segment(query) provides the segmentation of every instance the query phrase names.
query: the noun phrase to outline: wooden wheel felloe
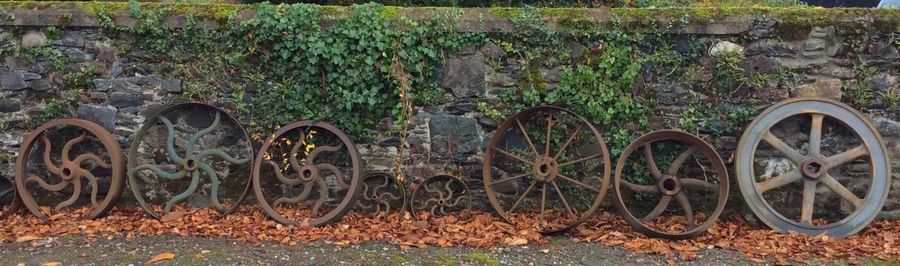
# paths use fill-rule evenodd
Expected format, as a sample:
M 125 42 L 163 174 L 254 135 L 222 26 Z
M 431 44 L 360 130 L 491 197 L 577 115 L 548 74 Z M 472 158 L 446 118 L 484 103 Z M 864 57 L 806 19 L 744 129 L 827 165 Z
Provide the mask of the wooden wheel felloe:
M 404 185 L 392 174 L 376 172 L 368 174 L 362 179 L 362 193 L 356 204 L 356 209 L 377 216 L 389 215 L 392 211 L 398 211 L 402 212 L 405 208 L 407 200 L 406 190 Z
M 16 212 L 21 207 L 21 203 L 20 199 L 17 194 L 15 185 L 12 180 L 4 176 L 0 176 L 0 220 Z
M 861 230 L 876 217 L 885 202 L 891 179 L 888 155 L 878 131 L 866 117 L 849 106 L 833 100 L 822 98 L 796 98 L 786 100 L 771 106 L 759 115 L 746 129 L 740 141 L 735 158 L 737 182 L 744 198 L 750 207 L 763 222 L 772 228 L 783 232 L 794 231 L 810 235 L 826 235 L 836 238 L 848 237 Z
M 724 209 L 728 195 L 729 183 L 727 170 L 722 160 L 712 146 L 695 136 L 684 132 L 672 130 L 662 130 L 645 134 L 634 141 L 622 151 L 617 164 L 614 181 L 615 203 L 624 219 L 636 230 L 649 236 L 676 239 L 688 238 L 701 234 L 713 225 Z M 658 225 L 659 220 L 665 213 L 673 213 L 672 219 L 679 224 Z M 677 156 L 673 153 L 667 154 L 664 151 L 678 151 Z
M 427 178 L 417 185 L 412 194 L 410 201 L 410 208 L 413 213 L 414 218 L 419 216 L 420 212 L 426 211 L 429 212 L 431 217 L 449 215 L 456 213 L 466 216 L 471 209 L 472 200 L 469 188 L 464 181 L 455 176 L 444 174 L 439 174 Z
M 88 206 L 89 210 L 84 217 L 88 219 L 95 219 L 111 209 L 121 193 L 123 185 L 124 160 L 121 149 L 113 136 L 101 126 L 87 120 L 73 119 L 57 119 L 44 124 L 25 136 L 21 149 L 16 161 L 16 191 L 22 202 L 32 214 L 43 220 L 47 220 L 53 213 L 80 206 Z
M 599 131 L 586 119 L 563 108 L 547 106 L 528 109 L 514 115 L 499 126 L 488 144 L 483 165 L 483 178 L 487 195 L 493 207 L 504 220 L 511 222 L 510 215 L 516 211 L 536 213 L 540 217 L 539 228 L 543 233 L 557 233 L 573 228 L 587 219 L 600 205 L 608 187 L 611 165 L 606 145 Z
M 129 185 L 137 200 L 147 213 L 156 218 L 162 218 L 155 207 L 161 206 L 163 215 L 172 212 L 175 205 L 187 202 L 190 207 L 202 207 L 211 206 L 223 215 L 234 211 L 247 194 L 249 189 L 251 166 L 250 162 L 253 152 L 250 140 L 238 121 L 224 111 L 213 106 L 197 103 L 186 103 L 170 106 L 148 118 L 136 135 L 130 150 L 128 160 L 128 173 Z
M 354 206 L 361 186 L 360 178 L 361 166 L 360 156 L 356 147 L 346 134 L 332 125 L 324 122 L 301 121 L 290 124 L 279 129 L 266 140 L 256 157 L 253 174 L 253 190 L 259 204 L 268 215 L 282 224 L 318 226 L 333 222 L 341 218 Z

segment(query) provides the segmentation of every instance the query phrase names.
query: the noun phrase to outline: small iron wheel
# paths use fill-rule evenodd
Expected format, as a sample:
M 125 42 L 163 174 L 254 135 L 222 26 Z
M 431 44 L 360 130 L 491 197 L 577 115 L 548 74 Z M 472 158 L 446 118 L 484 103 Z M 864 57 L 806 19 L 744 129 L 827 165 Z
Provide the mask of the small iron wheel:
M 723 161 L 712 146 L 696 136 L 676 130 L 661 130 L 642 135 L 626 147 L 620 155 L 615 172 L 614 185 L 616 207 L 626 221 L 636 230 L 648 236 L 675 239 L 683 239 L 701 234 L 714 224 L 724 209 L 727 200 L 729 187 L 728 174 Z M 657 220 L 667 213 L 677 214 L 670 219 L 679 223 L 665 226 L 656 225 Z M 673 200 L 678 203 L 680 210 L 673 211 Z M 660 165 L 665 166 L 665 171 L 661 171 Z
M 124 158 L 120 147 L 114 137 L 100 125 L 86 120 L 74 119 L 57 119 L 44 124 L 25 136 L 16 163 L 16 192 L 29 211 L 40 219 L 47 220 L 51 214 L 70 208 L 86 206 L 91 210 L 85 214 L 85 219 L 93 219 L 102 215 L 112 208 L 121 193 L 123 186 Z
M 16 213 L 21 206 L 21 201 L 16 192 L 16 188 L 14 182 L 5 176 L 0 176 L 0 219 L 2 219 L 15 213 Z
M 735 158 L 737 182 L 744 198 L 754 213 L 769 227 L 782 232 L 793 231 L 814 236 L 823 234 L 835 238 L 843 238 L 857 233 L 876 217 L 885 202 L 891 179 L 888 155 L 880 135 L 871 122 L 863 114 L 844 104 L 827 98 L 794 98 L 777 103 L 764 111 L 748 126 L 740 140 Z
M 417 219 L 421 212 L 428 211 L 431 217 L 459 214 L 463 216 L 467 215 L 471 208 L 472 201 L 469 188 L 465 182 L 456 176 L 444 174 L 439 174 L 427 178 L 417 185 L 412 193 L 410 200 L 410 209 L 413 213 L 413 217 Z
M 502 123 L 494 133 L 487 147 L 483 167 L 483 179 L 486 193 L 493 207 L 505 221 L 512 223 L 510 217 L 516 211 L 538 214 L 540 220 L 537 226 L 542 233 L 556 233 L 568 230 L 585 221 L 598 209 L 608 189 L 611 166 L 608 150 L 600 133 L 590 121 L 566 109 L 550 106 L 527 109 L 518 113 Z
M 366 175 L 362 180 L 362 193 L 361 197 L 357 202 L 357 209 L 364 212 L 372 214 L 374 216 L 383 216 L 388 215 L 393 211 L 401 211 L 405 210 L 407 198 L 405 186 L 394 175 L 386 173 L 377 172 Z
M 345 215 L 355 205 L 361 185 L 360 179 L 361 167 L 360 155 L 355 145 L 346 134 L 334 126 L 325 122 L 299 121 L 280 128 L 265 141 L 256 157 L 253 174 L 253 190 L 260 206 L 272 218 L 282 224 L 309 226 L 320 226 L 336 221 Z
M 213 106 L 199 103 L 184 103 L 170 106 L 149 117 L 136 135 L 131 146 L 128 158 L 128 178 L 130 187 L 136 199 L 149 215 L 157 219 L 173 211 L 174 206 L 185 203 L 190 207 L 212 207 L 224 216 L 234 211 L 246 196 L 250 185 L 251 159 L 253 152 L 250 140 L 240 123 L 226 112 Z

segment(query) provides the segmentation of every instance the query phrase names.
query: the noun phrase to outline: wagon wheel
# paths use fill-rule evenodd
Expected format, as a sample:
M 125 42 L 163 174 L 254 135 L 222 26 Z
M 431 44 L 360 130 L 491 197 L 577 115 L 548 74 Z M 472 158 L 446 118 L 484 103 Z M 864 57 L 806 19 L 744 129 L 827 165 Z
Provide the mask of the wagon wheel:
M 728 173 L 722 160 L 712 146 L 693 135 L 684 132 L 671 130 L 661 130 L 642 135 L 623 150 L 619 158 L 615 173 L 614 186 L 616 195 L 615 204 L 626 221 L 636 230 L 649 236 L 676 239 L 689 238 L 703 233 L 713 224 L 724 209 L 728 194 Z M 660 225 L 658 220 L 666 213 L 673 213 L 672 217 L 678 224 Z
M 121 149 L 113 136 L 101 126 L 89 121 L 77 119 L 57 119 L 44 124 L 25 136 L 16 163 L 16 192 L 29 211 L 42 220 L 46 220 L 55 213 L 74 208 L 86 206 L 90 209 L 84 216 L 88 219 L 95 219 L 111 209 L 121 193 L 123 185 L 124 158 Z
M 358 150 L 348 136 L 331 124 L 322 122 L 300 121 L 282 127 L 266 140 L 256 157 L 253 174 L 253 189 L 259 204 L 268 215 L 280 223 L 285 224 L 309 226 L 318 226 L 333 222 L 344 216 L 355 204 L 361 185 L 360 179 L 361 163 Z
M 836 238 L 849 236 L 859 231 L 875 218 L 885 202 L 890 184 L 890 170 L 888 156 L 880 135 L 864 115 L 844 104 L 833 100 L 821 98 L 795 98 L 780 102 L 763 111 L 746 129 L 740 141 L 735 158 L 737 181 L 744 199 L 760 219 L 771 228 L 781 231 L 794 231 L 810 235 L 824 234 Z M 849 140 L 840 136 L 854 136 Z
M 413 217 L 417 218 L 421 212 L 426 211 L 430 213 L 430 217 L 450 215 L 456 213 L 466 217 L 471 209 L 472 200 L 469 189 L 465 182 L 455 176 L 443 174 L 439 174 L 427 178 L 417 185 L 411 195 L 410 202 L 410 208 L 413 213 Z
M 22 206 L 21 201 L 17 194 L 14 182 L 8 178 L 4 176 L 0 176 L 0 219 L 4 218 L 15 213 Z
M 540 216 L 537 228 L 544 233 L 556 233 L 570 229 L 585 221 L 600 205 L 608 187 L 611 165 L 606 145 L 599 131 L 587 120 L 563 108 L 547 106 L 528 109 L 514 115 L 498 127 L 490 141 L 484 158 L 483 175 L 486 193 L 493 207 L 504 220 L 511 222 L 510 215 L 517 211 L 536 213 Z
M 406 190 L 402 182 L 398 181 L 396 176 L 386 173 L 371 173 L 362 178 L 362 194 L 356 204 L 356 209 L 378 216 L 388 215 L 393 211 L 398 211 L 402 212 L 405 208 L 407 199 Z
M 195 103 L 185 103 L 170 106 L 148 118 L 136 135 L 130 150 L 128 160 L 128 173 L 129 185 L 137 200 L 147 213 L 156 218 L 161 218 L 159 211 L 160 206 L 163 215 L 170 213 L 175 205 L 185 203 L 190 207 L 212 207 L 223 216 L 235 210 L 248 193 L 251 168 L 250 162 L 253 152 L 250 140 L 238 121 L 222 110 L 210 105 Z

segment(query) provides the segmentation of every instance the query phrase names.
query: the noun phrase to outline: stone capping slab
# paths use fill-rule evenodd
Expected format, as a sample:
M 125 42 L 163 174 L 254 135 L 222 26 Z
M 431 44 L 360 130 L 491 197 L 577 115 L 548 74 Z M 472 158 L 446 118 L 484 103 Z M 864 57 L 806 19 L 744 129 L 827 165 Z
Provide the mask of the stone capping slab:
M 754 29 L 767 20 L 775 22 L 776 26 L 809 26 L 850 25 L 856 27 L 875 27 L 889 31 L 900 31 L 900 9 L 825 8 L 711 7 L 691 8 L 542 8 L 528 9 L 538 14 L 549 29 L 559 31 L 582 31 L 585 25 L 607 25 L 615 27 L 641 27 L 647 29 L 655 28 L 667 33 L 723 35 L 742 34 Z M 92 2 L 10 1 L 0 3 L 0 26 L 56 27 L 99 27 L 96 12 L 116 12 L 113 16 L 115 23 L 120 26 L 133 26 L 135 21 L 128 12 L 126 2 Z M 459 8 L 437 7 L 385 7 L 382 15 L 390 20 L 403 17 L 415 20 L 429 19 L 433 14 L 447 13 L 459 10 L 456 29 L 465 32 L 510 32 L 516 30 L 511 20 L 527 10 L 523 8 Z M 160 8 L 167 7 L 177 10 L 165 20 L 164 25 L 176 28 L 184 27 L 187 23 L 185 10 L 194 10 L 203 23 L 213 26 L 223 21 L 214 19 L 209 10 L 224 9 L 236 12 L 235 20 L 246 20 L 256 15 L 252 5 L 238 4 L 174 4 L 141 2 L 142 8 Z M 338 6 L 322 6 L 323 26 L 328 27 L 351 12 L 350 7 Z M 591 27 L 592 30 L 604 27 Z

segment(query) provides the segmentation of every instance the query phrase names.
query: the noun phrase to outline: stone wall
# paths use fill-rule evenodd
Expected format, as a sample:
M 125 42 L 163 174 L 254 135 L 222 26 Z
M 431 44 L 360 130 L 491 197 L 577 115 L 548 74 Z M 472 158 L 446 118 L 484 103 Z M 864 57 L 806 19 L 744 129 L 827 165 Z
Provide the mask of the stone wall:
M 755 113 L 780 100 L 797 96 L 818 96 L 847 101 L 858 99 L 846 94 L 863 86 L 871 90 L 872 96 L 858 104 L 877 126 L 891 155 L 894 171 L 898 173 L 900 153 L 900 110 L 890 97 L 900 89 L 897 78 L 900 65 L 897 40 L 888 38 L 870 39 L 860 53 L 851 53 L 848 36 L 841 36 L 837 29 L 848 25 L 842 24 L 798 27 L 782 20 L 764 16 L 730 15 L 713 20 L 697 21 L 670 31 L 678 50 L 690 37 L 711 44 L 707 53 L 697 59 L 700 82 L 715 82 L 713 56 L 723 50 L 736 51 L 745 55 L 739 66 L 748 73 L 776 74 L 780 69 L 791 69 L 800 75 L 789 83 L 766 86 L 752 93 L 746 104 L 755 107 Z M 440 85 L 453 97 L 443 104 L 432 106 L 415 106 L 405 144 L 395 135 L 377 136 L 358 144 L 368 170 L 393 170 L 401 145 L 408 151 L 401 156 L 406 174 L 416 179 L 439 173 L 451 173 L 466 177 L 476 196 L 475 202 L 486 205 L 481 180 L 481 160 L 486 143 L 499 123 L 479 112 L 477 107 L 480 102 L 498 102 L 501 94 L 522 85 L 513 60 L 504 60 L 504 49 L 492 43 L 461 50 L 441 67 Z M 12 10 L 17 19 L 0 23 L 0 48 L 8 50 L 12 47 L 47 47 L 61 52 L 65 71 L 75 72 L 87 68 L 96 69 L 99 75 L 86 83 L 87 90 L 83 92 L 88 100 L 70 112 L 72 116 L 97 122 L 113 132 L 125 151 L 147 116 L 164 105 L 180 101 L 188 77 L 176 76 L 152 64 L 143 64 L 153 54 L 120 45 L 115 36 L 106 35 L 83 11 L 76 12 L 75 20 L 61 24 L 57 18 L 61 12 L 50 10 Z M 7 55 L 0 67 L 0 116 L 5 124 L 0 135 L 0 174 L 12 176 L 14 158 L 23 135 L 35 126 L 32 122 L 44 116 L 48 107 L 44 96 L 64 93 L 63 71 L 54 71 L 50 58 Z M 690 107 L 690 102 L 707 97 L 679 80 L 660 82 L 647 77 L 639 77 L 638 88 L 655 96 L 658 104 L 650 122 L 650 130 L 666 128 Z M 722 135 L 698 130 L 715 146 L 726 160 L 731 157 L 737 145 L 740 132 Z M 875 21 L 886 14 L 869 15 L 870 20 L 852 24 L 861 32 L 899 38 L 898 29 L 875 25 Z M 900 176 L 894 174 L 895 181 L 883 217 L 900 217 Z M 551 90 L 560 80 L 559 65 L 539 69 L 540 76 Z M 860 81 L 859 69 L 853 68 L 861 62 L 875 71 Z M 53 26 L 62 30 L 58 37 L 50 39 L 41 29 Z M 566 48 L 577 54 L 587 48 L 577 42 Z M 212 102 L 219 106 L 233 105 L 232 99 L 221 98 Z M 486 10 L 466 10 L 467 14 L 496 14 Z M 590 10 L 595 16 L 610 16 L 610 11 Z M 498 25 L 509 25 L 508 20 L 495 17 Z M 375 129 L 383 131 L 390 129 L 389 121 Z M 34 12 L 44 12 L 43 21 Z M 404 9 L 405 14 L 415 14 L 414 10 Z

